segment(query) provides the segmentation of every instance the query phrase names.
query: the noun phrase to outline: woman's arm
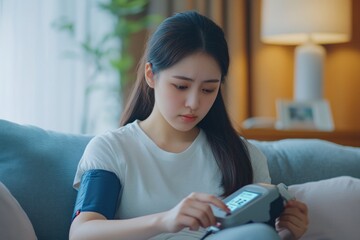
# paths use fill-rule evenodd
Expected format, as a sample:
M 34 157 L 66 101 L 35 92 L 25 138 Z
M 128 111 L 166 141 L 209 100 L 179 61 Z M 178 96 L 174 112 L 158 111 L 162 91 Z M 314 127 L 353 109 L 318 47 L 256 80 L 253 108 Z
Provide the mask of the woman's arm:
M 81 212 L 74 220 L 71 226 L 69 237 L 72 240 L 79 240 L 83 239 L 90 240 L 101 239 L 103 240 L 121 238 L 122 239 L 147 239 L 158 234 L 168 232 L 177 232 L 188 226 L 191 230 L 197 230 L 201 227 L 205 228 L 217 224 L 210 205 L 213 205 L 227 212 L 230 211 L 224 203 L 219 199 L 212 195 L 201 193 L 193 193 L 184 199 L 176 206 L 168 211 L 140 217 L 124 220 L 108 220 L 101 214 L 93 212 Z
M 142 217 L 125 220 L 108 220 L 102 215 L 98 213 L 94 212 L 82 212 L 76 217 L 72 223 L 70 230 L 69 239 L 72 240 L 80 240 L 82 239 L 87 240 L 104 239 L 102 240 L 113 239 L 135 239 L 147 239 L 158 234 L 162 232 L 159 222 L 159 214 L 150 215 Z

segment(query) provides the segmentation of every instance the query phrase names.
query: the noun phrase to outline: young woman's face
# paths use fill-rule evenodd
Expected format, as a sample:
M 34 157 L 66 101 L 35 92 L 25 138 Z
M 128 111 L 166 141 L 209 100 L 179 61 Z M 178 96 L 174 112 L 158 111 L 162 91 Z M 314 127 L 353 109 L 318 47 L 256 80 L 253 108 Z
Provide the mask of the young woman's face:
M 199 52 L 186 57 L 171 67 L 156 74 L 151 82 L 153 86 L 155 94 L 155 104 L 154 108 L 162 118 L 174 128 L 180 131 L 188 131 L 194 128 L 206 115 L 212 106 L 219 91 L 221 80 L 221 73 L 220 68 L 214 58 L 204 53 Z M 147 65 L 146 70 L 152 67 Z

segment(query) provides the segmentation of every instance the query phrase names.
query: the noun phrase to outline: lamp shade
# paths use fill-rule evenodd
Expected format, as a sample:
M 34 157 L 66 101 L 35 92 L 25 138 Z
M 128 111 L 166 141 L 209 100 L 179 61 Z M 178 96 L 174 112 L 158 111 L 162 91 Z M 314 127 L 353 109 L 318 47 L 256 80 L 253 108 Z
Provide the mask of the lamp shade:
M 263 0 L 262 11 L 261 35 L 262 41 L 266 43 L 277 44 L 297 45 L 306 42 L 310 38 L 312 42 L 320 44 L 348 42 L 351 37 L 351 0 Z

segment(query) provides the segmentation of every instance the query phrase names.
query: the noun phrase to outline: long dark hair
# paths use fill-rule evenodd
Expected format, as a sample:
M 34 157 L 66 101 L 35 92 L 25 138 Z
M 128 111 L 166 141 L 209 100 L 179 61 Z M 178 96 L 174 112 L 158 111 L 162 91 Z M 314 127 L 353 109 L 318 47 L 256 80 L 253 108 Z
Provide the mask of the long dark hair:
M 223 83 L 228 72 L 229 60 L 228 46 L 221 28 L 215 24 L 212 20 L 193 11 L 186 11 L 188 12 L 178 13 L 173 16 L 166 19 L 158 27 L 149 40 L 143 57 L 139 63 L 137 79 L 132 93 L 123 113 L 120 124 L 122 126 L 137 120 L 144 120 L 150 115 L 154 105 L 154 90 L 146 84 L 144 72 L 146 62 L 152 63 L 152 70 L 154 74 L 159 72 L 172 66 L 185 57 L 196 52 L 203 52 L 208 54 L 214 58 L 220 66 L 221 74 L 221 82 Z M 224 190 L 223 195 L 227 196 L 242 186 L 251 183 L 253 179 L 253 173 L 248 151 L 245 144 L 233 127 L 228 116 L 222 96 L 220 89 L 214 103 L 208 113 L 201 122 L 199 122 L 198 127 L 204 130 L 222 175 L 221 185 Z

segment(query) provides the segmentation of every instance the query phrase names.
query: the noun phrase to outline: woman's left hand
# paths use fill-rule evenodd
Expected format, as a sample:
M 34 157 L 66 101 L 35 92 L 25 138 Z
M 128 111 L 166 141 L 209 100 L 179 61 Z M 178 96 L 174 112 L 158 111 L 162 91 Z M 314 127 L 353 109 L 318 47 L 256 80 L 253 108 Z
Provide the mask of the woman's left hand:
M 287 229 L 291 232 L 292 236 L 291 238 L 294 239 L 299 239 L 306 231 L 308 227 L 308 211 L 307 206 L 303 203 L 299 201 L 295 200 L 292 200 L 287 203 L 283 212 L 277 220 L 276 224 L 276 228 L 280 235 L 282 230 Z M 285 238 L 288 239 L 289 235 Z

